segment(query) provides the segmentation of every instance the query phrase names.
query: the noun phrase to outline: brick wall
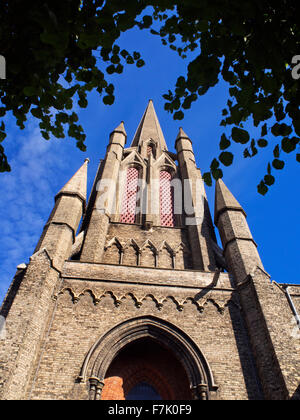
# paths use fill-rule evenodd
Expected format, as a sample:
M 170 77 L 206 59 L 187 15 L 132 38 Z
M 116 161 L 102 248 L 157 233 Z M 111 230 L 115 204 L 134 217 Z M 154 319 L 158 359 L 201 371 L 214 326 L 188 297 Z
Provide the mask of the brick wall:
M 140 265 L 147 267 L 174 268 L 173 267 L 181 269 L 186 268 L 192 268 L 191 256 L 191 252 L 188 245 L 186 229 L 161 227 L 153 227 L 150 232 L 142 230 L 140 226 L 136 225 L 117 223 L 112 223 L 109 227 L 108 234 L 106 238 L 106 246 L 103 258 L 103 263 L 116 264 L 120 259 L 119 253 L 119 248 L 115 246 L 108 246 L 113 238 L 117 238 L 118 242 L 122 243 L 123 251 L 122 264 L 132 266 Z M 140 252 L 140 257 L 137 256 Z M 148 241 L 150 244 L 145 243 Z
M 97 340 L 115 326 L 128 319 L 144 315 L 152 315 L 171 323 L 189 336 L 199 347 L 205 356 L 212 370 L 216 382 L 219 387 L 216 399 L 238 399 L 259 398 L 260 394 L 246 331 L 243 322 L 235 292 L 230 287 L 230 281 L 227 275 L 221 274 L 218 281 L 214 282 L 214 274 L 188 271 L 134 268 L 76 263 L 72 262 L 66 265 L 65 272 L 68 276 L 64 281 L 61 289 L 57 291 L 57 305 L 41 359 L 39 369 L 36 373 L 32 396 L 36 399 L 88 399 L 88 384 L 77 384 L 76 381 L 87 353 Z M 106 281 L 96 280 L 101 271 Z M 84 265 L 86 271 L 82 272 L 83 279 L 77 276 Z M 114 379 L 116 388 L 120 389 L 120 380 Z M 94 280 L 86 280 L 89 274 Z M 122 270 L 127 279 L 121 277 Z M 190 280 L 185 283 L 184 277 Z M 113 378 L 121 377 L 115 374 Z M 206 286 L 214 283 L 213 287 Z M 109 280 L 110 276 L 116 280 Z

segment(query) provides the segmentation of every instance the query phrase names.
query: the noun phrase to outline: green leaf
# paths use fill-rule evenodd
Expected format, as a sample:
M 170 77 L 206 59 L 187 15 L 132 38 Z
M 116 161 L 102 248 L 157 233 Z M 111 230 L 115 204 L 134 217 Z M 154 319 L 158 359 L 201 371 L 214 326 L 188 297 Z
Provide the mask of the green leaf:
M 143 67 L 145 65 L 145 61 L 143 59 L 139 59 L 136 63 L 136 66 L 139 68 Z
M 114 103 L 115 97 L 112 95 L 106 95 L 108 96 L 104 96 L 103 99 L 103 103 L 106 105 L 112 105 Z
M 296 149 L 296 145 L 297 145 L 299 139 L 295 137 L 291 138 L 285 137 L 284 139 L 283 137 L 281 144 L 282 150 L 286 153 L 290 153 Z
M 267 147 L 268 143 L 268 141 L 264 139 L 259 139 L 257 142 L 258 146 L 262 148 L 263 148 Z
M 32 111 L 31 112 L 34 117 L 41 119 L 43 117 L 43 113 L 41 109 L 39 108 L 34 108 L 30 110 Z
M 251 156 L 251 155 L 248 148 L 246 148 L 243 153 L 244 158 L 252 157 Z
M 277 123 L 276 124 L 275 123 L 271 129 L 272 134 L 275 136 L 287 136 L 292 133 L 292 128 L 286 124 L 284 123 L 281 124 Z
M 293 119 L 293 123 L 294 129 L 296 134 L 300 137 L 300 120 Z
M 232 153 L 230 152 L 222 152 L 219 157 L 219 159 L 224 166 L 230 166 L 232 164 L 234 157 Z
M 297 162 L 299 162 L 300 164 L 300 154 L 298 154 L 300 153 L 296 154 L 296 158 Z
M 266 135 L 267 133 L 267 124 L 265 123 L 262 127 L 261 131 L 261 135 L 262 137 Z
M 273 167 L 278 170 L 282 170 L 283 169 L 285 165 L 284 161 L 278 159 L 274 159 L 272 163 Z
M 132 58 L 129 54 L 126 59 L 127 64 L 134 64 L 134 61 L 133 56 Z
M 141 54 L 140 53 L 135 51 L 133 54 L 134 61 L 135 60 L 139 60 L 141 56 Z
M 184 117 L 184 115 L 182 111 L 177 111 L 174 115 L 174 120 L 182 120 Z
M 258 152 L 257 148 L 255 146 L 256 144 L 254 139 L 252 139 L 251 144 L 250 148 L 251 146 L 252 155 L 251 157 L 255 156 Z
M 123 49 L 120 53 L 121 56 L 126 59 L 126 57 L 130 54 L 126 51 L 128 50 Z
M 50 138 L 49 133 L 45 131 L 41 131 L 41 133 L 44 138 L 44 139 L 49 140 L 50 140 Z
M 224 150 L 228 148 L 231 144 L 230 140 L 228 140 L 225 134 L 222 134 L 220 143 L 219 148 L 220 146 L 220 150 Z
M 267 171 L 268 175 L 271 175 L 271 165 L 269 161 L 267 168 Z
M 152 17 L 148 15 L 146 16 L 144 16 L 143 19 L 143 23 L 146 28 L 149 28 L 152 24 Z
M 88 106 L 88 102 L 87 99 L 83 98 L 82 98 L 78 100 L 78 105 L 82 108 L 86 108 Z
M 269 174 L 265 176 L 264 179 L 264 183 L 269 186 L 271 186 L 275 183 L 275 179 L 274 176 L 273 176 Z
M 115 66 L 113 65 L 111 65 L 106 68 L 106 72 L 109 74 L 113 74 L 115 71 Z
M 223 109 L 222 114 L 222 116 L 224 116 L 228 115 L 228 111 L 225 107 L 225 109 Z
M 211 170 L 215 170 L 215 169 L 219 168 L 220 165 L 217 159 L 214 159 L 211 164 L 210 167 Z
M 218 179 L 223 178 L 223 171 L 220 169 L 214 169 L 213 171 L 212 169 L 212 174 L 213 178 L 217 181 Z
M 268 192 L 268 188 L 264 182 L 262 181 L 261 181 L 257 188 L 258 192 L 262 195 L 264 195 Z
M 280 154 L 280 152 L 279 145 L 276 145 L 273 151 L 273 154 L 275 158 L 279 158 Z
M 242 128 L 233 127 L 232 130 L 232 138 L 235 142 L 243 144 L 246 144 L 250 139 L 249 133 L 245 130 L 241 129 Z
M 26 86 L 25 88 L 24 86 L 23 92 L 25 96 L 29 96 L 30 97 L 36 95 L 38 92 L 36 87 L 32 86 Z
M 3 141 L 6 137 L 7 136 L 5 132 L 0 132 L 0 142 L 4 142 Z
M 208 186 L 212 186 L 212 181 L 211 174 L 208 172 L 203 174 L 203 179 L 206 185 Z
M 117 64 L 121 63 L 120 62 L 120 57 L 118 55 L 114 54 L 111 58 L 111 62 L 116 65 Z

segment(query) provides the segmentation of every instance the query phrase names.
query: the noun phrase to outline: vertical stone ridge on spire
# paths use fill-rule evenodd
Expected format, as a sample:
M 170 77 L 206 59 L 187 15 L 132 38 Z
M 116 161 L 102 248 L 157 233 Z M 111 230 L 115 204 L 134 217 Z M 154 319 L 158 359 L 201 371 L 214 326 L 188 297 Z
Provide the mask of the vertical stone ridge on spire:
M 64 186 L 59 192 L 56 196 L 57 199 L 60 195 L 65 194 L 77 195 L 83 199 L 85 201 L 86 201 L 87 191 L 87 168 L 89 161 L 89 159 L 85 159 L 84 163 L 72 177 Z
M 153 104 L 153 100 L 150 100 L 139 125 L 135 134 L 132 142 L 131 147 L 136 147 L 141 144 L 145 141 L 152 139 L 158 143 L 162 150 L 168 150 L 164 136 Z

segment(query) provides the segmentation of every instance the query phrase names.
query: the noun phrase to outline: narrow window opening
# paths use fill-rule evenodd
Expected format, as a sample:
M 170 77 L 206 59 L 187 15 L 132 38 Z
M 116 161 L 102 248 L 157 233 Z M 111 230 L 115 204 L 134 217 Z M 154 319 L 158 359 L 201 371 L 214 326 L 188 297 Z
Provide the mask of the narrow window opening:
M 133 167 L 127 169 L 126 182 L 124 189 L 122 201 L 121 215 L 120 220 L 121 223 L 126 223 L 133 224 L 136 222 L 137 198 L 138 187 L 139 173 L 138 169 Z
M 161 226 L 173 227 L 175 226 L 174 203 L 174 193 L 173 189 L 171 185 L 172 176 L 170 172 L 166 171 L 161 171 L 160 174 L 160 214 Z

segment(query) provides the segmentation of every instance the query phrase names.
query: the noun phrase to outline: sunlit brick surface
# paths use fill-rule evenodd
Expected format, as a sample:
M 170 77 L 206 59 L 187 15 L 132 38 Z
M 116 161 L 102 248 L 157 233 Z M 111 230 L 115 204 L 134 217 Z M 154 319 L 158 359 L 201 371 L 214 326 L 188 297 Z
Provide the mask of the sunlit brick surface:
M 136 205 L 138 185 L 139 173 L 136 168 L 129 168 L 127 171 L 126 185 L 124 189 L 122 204 L 122 208 L 120 222 L 123 223 L 131 223 L 131 224 L 135 223 L 136 217 Z
M 166 171 L 160 171 L 160 208 L 161 226 L 175 227 L 174 206 L 174 202 L 173 193 L 171 186 L 171 181 L 172 177 L 170 173 Z

